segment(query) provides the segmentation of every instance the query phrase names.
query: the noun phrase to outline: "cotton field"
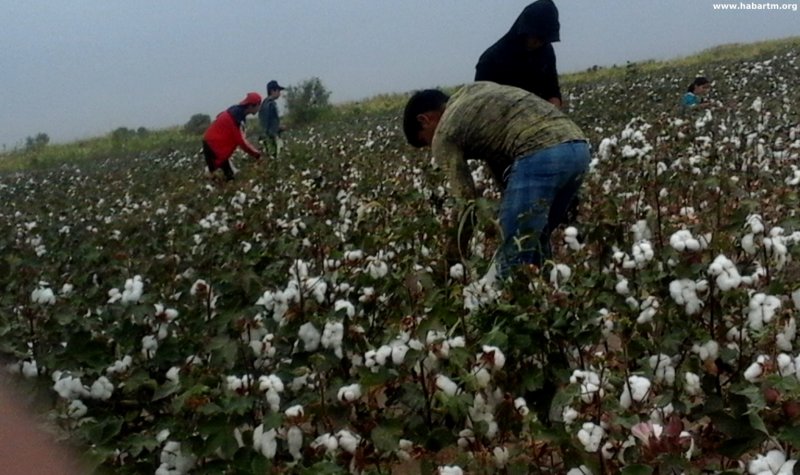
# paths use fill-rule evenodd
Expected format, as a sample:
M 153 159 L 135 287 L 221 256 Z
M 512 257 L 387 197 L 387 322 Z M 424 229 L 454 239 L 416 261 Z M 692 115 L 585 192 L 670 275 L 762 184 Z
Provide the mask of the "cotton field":
M 800 351 L 796 320 L 800 312 L 800 200 L 800 57 L 792 49 L 745 61 L 706 64 L 701 72 L 712 78 L 714 107 L 683 115 L 677 108 L 678 97 L 698 71 L 690 68 L 628 73 L 617 81 L 565 84 L 566 110 L 591 138 L 594 161 L 583 188 L 578 220 L 554 234 L 555 257 L 541 268 L 518 268 L 508 281 L 499 283 L 489 267 L 498 237 L 494 220 L 499 192 L 478 162 L 472 173 L 485 199 L 478 202 L 479 227 L 469 260 L 455 265 L 444 260 L 445 241 L 460 216 L 434 159 L 405 145 L 398 114 L 366 116 L 292 132 L 282 160 L 257 162 L 237 156 L 238 179 L 222 185 L 207 178 L 199 149 L 93 163 L 2 176 L 0 220 L 0 328 L 5 368 L 47 403 L 46 416 L 60 436 L 80 446 L 89 466 L 115 473 L 406 473 L 619 473 L 792 473 L 800 443 Z

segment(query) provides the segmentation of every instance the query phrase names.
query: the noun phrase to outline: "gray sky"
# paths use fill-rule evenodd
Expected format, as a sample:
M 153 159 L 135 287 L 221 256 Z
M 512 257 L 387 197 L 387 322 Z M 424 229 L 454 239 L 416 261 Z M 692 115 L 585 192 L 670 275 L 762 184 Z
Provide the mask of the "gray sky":
M 285 87 L 317 75 L 332 93 L 332 102 L 354 100 L 388 92 L 401 92 L 440 85 L 454 85 L 471 81 L 479 54 L 507 31 L 528 0 L 0 0 L 0 147 L 21 145 L 25 138 L 44 131 L 54 143 L 101 135 L 122 126 L 155 128 L 184 124 L 196 112 L 213 116 L 251 91 L 263 93 L 268 79 L 276 79 Z M 800 12 L 795 10 L 719 11 L 712 7 L 719 0 L 556 0 L 560 13 L 562 42 L 555 44 L 560 73 L 579 71 L 595 65 L 607 66 L 632 61 L 681 57 L 718 44 L 781 38 L 800 34 Z M 777 0 L 797 9 L 800 1 Z

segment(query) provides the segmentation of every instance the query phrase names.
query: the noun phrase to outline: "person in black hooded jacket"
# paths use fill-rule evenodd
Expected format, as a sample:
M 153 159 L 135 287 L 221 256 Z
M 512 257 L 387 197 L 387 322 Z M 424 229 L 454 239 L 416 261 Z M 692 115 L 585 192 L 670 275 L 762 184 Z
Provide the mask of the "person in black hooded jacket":
M 560 27 L 557 8 L 552 0 L 537 0 L 524 9 L 508 32 L 482 54 L 476 66 L 475 81 L 490 81 L 505 85 L 518 87 L 533 93 L 559 107 L 562 103 L 557 71 L 555 54 L 552 43 L 560 41 Z

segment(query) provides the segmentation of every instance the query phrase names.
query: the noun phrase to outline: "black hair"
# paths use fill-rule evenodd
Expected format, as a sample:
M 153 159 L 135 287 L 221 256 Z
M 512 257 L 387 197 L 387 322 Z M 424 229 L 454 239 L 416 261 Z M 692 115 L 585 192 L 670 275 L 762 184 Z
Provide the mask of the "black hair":
M 416 148 L 420 148 L 426 145 L 420 141 L 419 136 L 421 129 L 421 125 L 417 117 L 421 114 L 442 109 L 449 100 L 449 96 L 437 89 L 428 89 L 415 92 L 407 103 L 405 107 L 403 118 L 403 127 L 404 133 L 409 144 Z
M 701 86 L 707 84 L 711 83 L 710 82 L 706 77 L 700 76 L 695 78 L 688 88 L 688 92 L 694 93 L 697 86 Z

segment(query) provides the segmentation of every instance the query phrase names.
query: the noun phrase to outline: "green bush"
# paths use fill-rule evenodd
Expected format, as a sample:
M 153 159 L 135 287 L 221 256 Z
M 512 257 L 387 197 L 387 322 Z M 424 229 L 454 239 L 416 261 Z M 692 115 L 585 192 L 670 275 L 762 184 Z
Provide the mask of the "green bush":
M 295 86 L 288 87 L 284 92 L 284 96 L 288 110 L 288 115 L 287 120 L 297 126 L 301 126 L 310 124 L 324 116 L 331 108 L 329 101 L 330 93 L 324 86 L 319 78 L 315 77 L 306 80 Z

